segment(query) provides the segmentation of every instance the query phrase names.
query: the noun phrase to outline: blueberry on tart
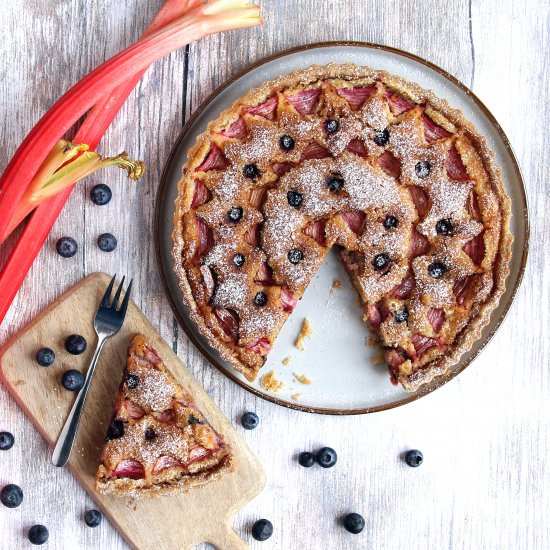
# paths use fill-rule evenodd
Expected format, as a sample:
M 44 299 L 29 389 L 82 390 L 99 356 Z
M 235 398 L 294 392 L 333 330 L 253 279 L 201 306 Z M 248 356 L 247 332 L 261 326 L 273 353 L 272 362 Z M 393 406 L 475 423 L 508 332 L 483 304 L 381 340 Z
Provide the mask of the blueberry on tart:
M 504 291 L 511 251 L 510 205 L 495 158 L 486 141 L 463 115 L 431 92 L 388 73 L 350 64 L 319 66 L 289 74 L 253 89 L 211 123 L 190 151 L 178 187 L 172 236 L 174 267 L 190 317 L 216 350 L 251 381 L 255 378 L 282 327 L 330 249 L 335 246 L 361 298 L 367 323 L 384 351 L 392 381 L 411 391 L 448 371 L 478 338 Z M 226 214 L 238 204 L 238 222 Z
M 129 346 L 126 365 L 113 418 L 108 430 L 96 477 L 96 489 L 101 493 L 138 496 L 186 491 L 192 487 L 203 485 L 220 477 L 232 468 L 232 457 L 229 447 L 208 422 L 195 403 L 193 397 L 173 378 L 156 351 L 142 335 L 135 335 Z

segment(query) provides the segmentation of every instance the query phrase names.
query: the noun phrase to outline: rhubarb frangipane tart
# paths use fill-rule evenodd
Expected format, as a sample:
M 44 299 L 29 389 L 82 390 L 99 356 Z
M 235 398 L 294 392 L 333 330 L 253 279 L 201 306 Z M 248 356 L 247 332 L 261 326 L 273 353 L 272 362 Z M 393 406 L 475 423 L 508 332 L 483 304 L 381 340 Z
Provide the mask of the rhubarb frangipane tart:
M 385 72 L 348 64 L 315 67 L 286 75 L 252 90 L 210 124 L 190 151 L 178 187 L 173 230 L 173 260 L 183 299 L 193 320 L 214 348 L 250 381 L 256 377 L 278 333 L 331 247 L 335 246 L 364 304 L 365 320 L 383 348 L 392 379 L 410 391 L 447 372 L 480 335 L 505 288 L 512 238 L 509 230 L 510 204 L 491 150 L 470 122 L 431 92 Z

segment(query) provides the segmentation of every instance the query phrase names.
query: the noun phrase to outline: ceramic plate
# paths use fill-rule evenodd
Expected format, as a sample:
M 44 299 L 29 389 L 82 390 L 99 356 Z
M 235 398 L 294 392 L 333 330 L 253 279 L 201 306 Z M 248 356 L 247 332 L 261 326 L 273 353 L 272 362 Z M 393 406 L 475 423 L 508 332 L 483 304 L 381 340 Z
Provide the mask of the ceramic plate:
M 527 254 L 529 230 L 526 197 L 519 168 L 507 138 L 490 112 L 465 86 L 441 69 L 426 61 L 405 52 L 376 45 L 360 43 L 324 43 L 294 49 L 264 60 L 251 67 L 243 74 L 218 89 L 197 111 L 183 130 L 173 149 L 164 171 L 157 201 L 156 238 L 160 265 L 166 289 L 176 316 L 191 339 L 214 366 L 246 389 L 280 405 L 307 411 L 334 414 L 351 414 L 372 412 L 405 404 L 432 391 L 458 374 L 477 356 L 497 330 L 510 306 L 522 278 Z M 257 380 L 251 383 L 237 373 L 212 350 L 190 321 L 181 301 L 179 288 L 172 270 L 171 247 L 172 218 L 177 183 L 189 149 L 210 121 L 250 89 L 276 77 L 315 64 L 326 64 L 330 62 L 354 63 L 388 71 L 428 88 L 463 112 L 487 138 L 503 171 L 503 180 L 512 199 L 513 216 L 511 226 L 514 238 L 511 272 L 505 293 L 482 337 L 446 377 L 411 394 L 390 383 L 387 367 L 379 361 L 379 349 L 367 345 L 368 328 L 361 320 L 361 309 L 356 300 L 356 294 L 334 252 L 330 253 L 282 330 Z M 305 351 L 298 351 L 293 345 L 305 316 L 310 319 L 314 334 L 305 341 Z M 260 376 L 272 370 L 284 386 L 278 393 L 268 392 L 259 383 Z M 311 384 L 305 385 L 295 379 L 295 374 L 311 379 Z M 341 289 L 332 288 L 334 278 L 342 282 Z M 288 356 L 291 362 L 285 366 L 282 362 Z

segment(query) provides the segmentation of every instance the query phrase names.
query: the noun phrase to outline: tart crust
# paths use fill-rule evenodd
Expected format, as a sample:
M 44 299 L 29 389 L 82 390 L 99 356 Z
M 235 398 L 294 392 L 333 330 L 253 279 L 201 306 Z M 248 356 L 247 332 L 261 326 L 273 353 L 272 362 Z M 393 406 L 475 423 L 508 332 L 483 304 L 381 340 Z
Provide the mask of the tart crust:
M 198 296 L 197 284 L 187 266 L 191 238 L 186 225 L 186 217 L 191 211 L 196 171 L 204 161 L 217 137 L 248 111 L 276 96 L 280 98 L 285 91 L 305 91 L 328 86 L 337 89 L 373 88 L 379 97 L 384 93 L 412 105 L 412 111 L 422 112 L 442 133 L 456 140 L 456 148 L 463 164 L 468 168 L 468 181 L 481 186 L 485 203 L 480 208 L 482 212 L 484 255 L 478 270 L 480 277 L 473 282 L 471 294 L 461 306 L 468 312 L 451 330 L 452 340 L 430 348 L 419 359 L 413 351 L 398 348 L 401 359 L 395 364 L 386 350 L 392 378 L 401 383 L 406 390 L 413 391 L 448 372 L 481 335 L 482 329 L 488 324 L 491 312 L 497 307 L 505 288 L 511 254 L 512 237 L 509 226 L 511 214 L 510 201 L 502 182 L 500 169 L 486 140 L 464 116 L 462 112 L 451 107 L 448 102 L 416 84 L 389 73 L 351 64 L 330 64 L 325 66 L 316 66 L 285 75 L 251 90 L 207 126 L 189 152 L 178 186 L 178 194 L 175 204 L 172 254 L 183 301 L 191 318 L 212 347 L 238 371 L 252 381 L 265 360 L 265 354 L 259 353 L 257 357 L 244 356 L 234 342 L 229 342 L 206 314 L 204 296 Z M 389 336 L 368 319 L 382 346 L 388 349 Z M 353 281 L 367 307 L 369 303 L 369 293 L 365 291 L 359 278 L 350 273 Z M 345 247 L 354 240 L 338 225 L 334 231 L 340 232 L 338 244 Z M 283 323 L 284 319 L 271 331 L 270 345 Z M 294 285 L 298 300 L 306 285 Z M 413 212 L 411 222 L 415 230 L 420 223 Z M 432 299 L 422 296 L 416 301 L 422 305 Z M 394 122 L 393 127 L 408 116 L 406 112 Z M 428 327 L 432 339 L 443 340 Z M 315 115 L 307 114 L 303 118 L 310 121 Z M 340 112 L 348 113 L 352 111 L 344 106 Z M 322 164 L 323 160 L 308 160 L 312 163 Z M 401 270 L 399 281 L 406 275 Z M 412 258 L 408 263 L 409 270 L 413 262 Z M 434 163 L 442 159 L 434 158 Z M 332 240 L 329 246 L 338 241 Z

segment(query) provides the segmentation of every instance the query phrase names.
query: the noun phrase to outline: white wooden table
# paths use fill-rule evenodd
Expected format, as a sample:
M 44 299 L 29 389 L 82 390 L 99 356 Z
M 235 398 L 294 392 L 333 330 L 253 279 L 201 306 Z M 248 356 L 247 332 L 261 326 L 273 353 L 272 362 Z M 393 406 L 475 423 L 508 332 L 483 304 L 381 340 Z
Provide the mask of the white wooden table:
M 113 153 L 125 149 L 148 163 L 148 176 L 135 188 L 114 170 L 89 179 L 75 190 L 0 329 L 2 342 L 63 291 L 94 270 L 132 274 L 137 282 L 135 300 L 228 416 L 236 422 L 243 411 L 252 409 L 260 415 L 261 427 L 244 435 L 265 466 L 269 481 L 265 492 L 237 516 L 235 527 L 254 548 L 302 549 L 454 549 L 542 550 L 550 547 L 550 474 L 546 464 L 550 458 L 550 311 L 550 241 L 548 167 L 550 108 L 550 6 L 547 0 L 271 0 L 260 0 L 267 22 L 264 28 L 211 37 L 156 64 L 139 85 L 103 142 L 103 151 Z M 175 322 L 159 278 L 151 233 L 155 196 L 162 166 L 184 120 L 216 86 L 265 55 L 308 42 L 338 39 L 365 40 L 402 48 L 435 62 L 470 86 L 494 113 L 512 142 L 524 174 L 531 210 L 531 252 L 524 283 L 505 323 L 481 357 L 457 379 L 416 403 L 383 413 L 357 417 L 320 416 L 286 410 L 252 396 L 207 364 Z M 0 23 L 0 171 L 31 126 L 62 92 L 95 66 L 137 38 L 160 5 L 160 0 L 10 0 L 3 2 Z M 11 482 L 23 486 L 25 503 L 13 511 L 0 506 L 0 549 L 29 548 L 25 530 L 34 523 L 44 523 L 50 530 L 49 549 L 119 549 L 127 547 L 107 521 L 98 529 L 86 528 L 81 516 L 92 502 L 68 472 L 51 466 L 50 453 L 40 436 L 2 387 L 0 391 L 0 429 L 13 432 L 17 443 L 9 452 L 0 452 L 0 485 Z M 324 445 L 335 447 L 340 460 L 333 470 L 304 469 L 296 465 L 296 453 Z M 337 518 L 350 510 L 362 513 L 367 525 L 362 535 L 352 536 L 337 524 Z M 97 208 L 88 200 L 89 189 L 101 180 L 112 186 L 115 196 L 108 206 Z M 249 533 L 250 524 L 261 516 L 272 520 L 275 530 L 269 542 L 255 543 Z M 81 251 L 67 261 L 54 254 L 54 241 L 64 234 L 76 238 Z M 120 247 L 113 254 L 100 253 L 94 241 L 105 230 L 117 235 Z M 422 449 L 426 462 L 414 471 L 400 462 L 400 454 L 410 447 Z

